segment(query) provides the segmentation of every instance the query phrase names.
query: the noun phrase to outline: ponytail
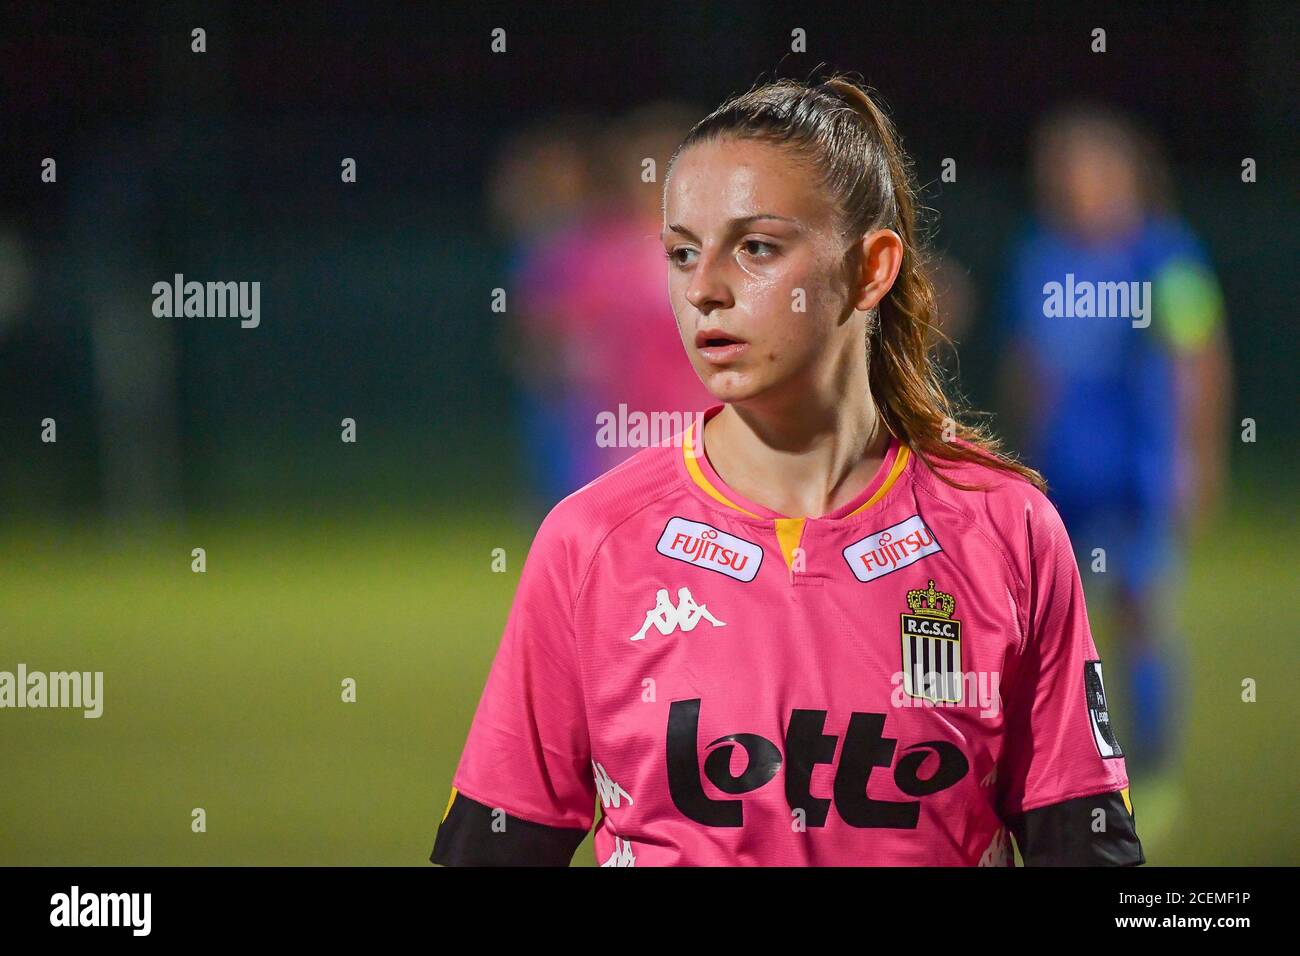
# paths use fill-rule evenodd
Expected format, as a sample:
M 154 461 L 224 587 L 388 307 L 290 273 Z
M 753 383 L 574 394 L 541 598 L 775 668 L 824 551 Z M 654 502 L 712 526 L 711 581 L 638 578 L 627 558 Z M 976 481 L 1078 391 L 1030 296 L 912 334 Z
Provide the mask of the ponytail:
M 944 389 L 940 369 L 933 357 L 934 337 L 943 335 L 936 327 L 937 311 L 934 287 L 923 262 L 916 220 L 917 193 L 914 176 L 894 125 L 866 89 L 839 75 L 822 84 L 854 108 L 866 121 L 884 164 L 885 181 L 880 184 L 886 199 L 870 228 L 890 228 L 902 239 L 903 259 L 897 278 L 868 327 L 868 377 L 873 397 L 890 432 L 913 448 L 932 469 L 935 461 L 972 460 L 1014 472 L 1044 490 L 1046 484 L 1041 474 L 1004 454 L 997 439 L 984 428 L 958 421 L 958 411 Z

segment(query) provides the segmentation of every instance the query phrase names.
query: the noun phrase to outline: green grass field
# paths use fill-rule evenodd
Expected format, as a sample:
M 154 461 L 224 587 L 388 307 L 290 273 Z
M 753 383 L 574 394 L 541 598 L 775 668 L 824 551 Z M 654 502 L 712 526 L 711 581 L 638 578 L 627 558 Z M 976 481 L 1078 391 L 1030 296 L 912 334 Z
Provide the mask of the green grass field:
M 0 670 L 103 670 L 105 707 L 99 720 L 72 710 L 0 710 L 0 865 L 270 864 L 425 865 L 469 722 L 499 638 L 532 530 L 501 513 L 454 519 L 405 512 L 354 520 L 268 516 L 191 522 L 183 531 L 120 534 L 62 526 L 11 527 L 0 538 Z M 1151 864 L 1296 864 L 1300 840 L 1290 814 L 1295 787 L 1296 629 L 1288 608 L 1298 564 L 1281 510 L 1243 516 L 1204 536 L 1193 557 L 1185 606 L 1193 669 L 1186 812 L 1169 838 L 1147 851 Z M 500 546 L 508 553 L 508 573 L 491 573 L 491 551 Z M 207 574 L 191 573 L 191 547 L 207 549 Z M 1258 680 L 1258 703 L 1241 702 L 1241 680 Z M 341 702 L 341 680 L 357 680 L 357 703 Z M 1132 793 L 1142 833 L 1143 781 L 1135 779 Z M 206 833 L 191 832 L 191 810 L 206 810 Z M 593 864 L 589 837 L 575 862 Z

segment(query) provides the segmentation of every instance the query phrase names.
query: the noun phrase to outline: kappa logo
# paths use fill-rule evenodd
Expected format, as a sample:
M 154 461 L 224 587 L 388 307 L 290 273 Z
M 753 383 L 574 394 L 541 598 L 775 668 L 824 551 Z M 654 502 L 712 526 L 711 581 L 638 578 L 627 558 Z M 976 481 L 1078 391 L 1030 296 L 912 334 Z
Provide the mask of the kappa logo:
M 763 551 L 761 545 L 739 538 L 704 523 L 673 517 L 667 524 L 655 548 L 661 555 L 721 573 L 737 580 L 748 582 L 754 579 L 762 563 Z
M 634 867 L 636 861 L 631 842 L 615 836 L 615 848 L 608 859 L 602 863 L 600 867 Z
M 901 522 L 858 541 L 844 549 L 843 555 L 858 580 L 865 583 L 912 564 L 931 554 L 943 551 L 934 535 L 919 515 L 914 515 Z
M 592 760 L 593 774 L 597 791 L 602 803 L 602 807 L 607 809 L 611 807 L 620 808 L 622 799 L 626 799 L 629 806 L 634 803 L 633 799 L 623 787 L 612 780 L 603 765 Z
M 686 633 L 695 629 L 701 619 L 707 620 L 715 627 L 726 627 L 725 622 L 719 620 L 703 605 L 697 603 L 686 586 L 678 589 L 678 602 L 675 606 L 670 599 L 668 590 L 664 587 L 657 590 L 655 607 L 646 613 L 645 620 L 640 630 L 629 640 L 642 640 L 652 625 L 662 635 L 666 636 L 678 629 Z

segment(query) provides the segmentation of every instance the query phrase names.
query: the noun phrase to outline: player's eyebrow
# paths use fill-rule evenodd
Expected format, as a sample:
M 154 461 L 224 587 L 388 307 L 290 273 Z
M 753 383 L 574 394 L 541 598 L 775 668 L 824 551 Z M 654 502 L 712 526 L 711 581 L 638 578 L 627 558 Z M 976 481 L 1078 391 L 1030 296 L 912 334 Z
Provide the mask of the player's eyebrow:
M 791 217 L 769 213 L 761 213 L 748 216 L 733 218 L 727 224 L 730 231 L 735 231 L 745 227 L 756 221 L 770 219 L 798 224 L 798 220 Z M 661 241 L 670 232 L 677 233 L 693 240 L 698 240 L 697 236 L 685 226 L 679 223 L 673 223 L 668 225 L 666 229 L 660 233 Z

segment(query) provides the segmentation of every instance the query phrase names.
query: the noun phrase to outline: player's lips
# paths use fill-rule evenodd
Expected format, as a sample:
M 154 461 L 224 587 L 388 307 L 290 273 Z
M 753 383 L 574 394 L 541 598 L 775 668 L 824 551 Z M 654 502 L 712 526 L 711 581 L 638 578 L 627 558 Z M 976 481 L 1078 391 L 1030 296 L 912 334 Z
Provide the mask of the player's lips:
M 711 328 L 698 330 L 695 337 L 695 345 L 699 354 L 712 364 L 723 364 L 736 358 L 748 348 L 748 343 L 731 333 L 718 329 Z

